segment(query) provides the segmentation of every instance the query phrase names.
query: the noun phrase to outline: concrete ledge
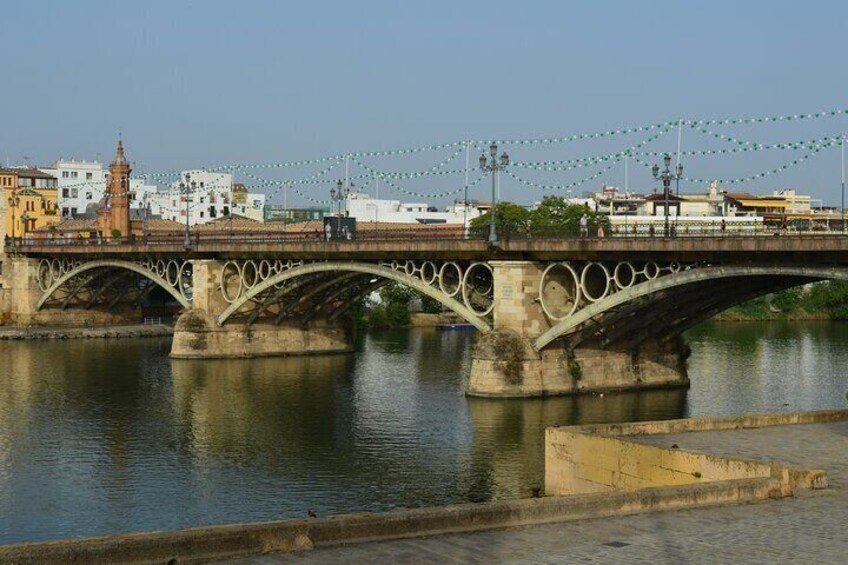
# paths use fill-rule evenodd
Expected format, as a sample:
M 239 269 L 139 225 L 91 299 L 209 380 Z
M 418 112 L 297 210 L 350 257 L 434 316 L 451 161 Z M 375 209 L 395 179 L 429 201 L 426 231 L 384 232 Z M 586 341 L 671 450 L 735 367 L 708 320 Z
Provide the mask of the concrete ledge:
M 770 478 L 761 478 L 708 483 L 685 487 L 664 487 L 633 492 L 620 492 L 448 506 L 388 512 L 343 515 L 326 518 L 280 521 L 261 524 L 233 525 L 183 530 L 175 532 L 158 532 L 40 543 L 0 546 L 0 562 L 24 565 L 46 563 L 131 564 L 199 563 L 219 559 L 250 556 L 276 552 L 290 552 L 343 544 L 523 526 L 681 508 L 708 506 L 761 500 L 781 497 L 780 481 Z
M 770 426 L 836 422 L 848 420 L 848 410 L 823 410 L 817 411 L 758 414 L 736 417 L 696 418 L 641 422 L 572 426 L 560 428 L 555 427 L 550 429 L 578 429 L 585 433 L 616 436 L 658 435 L 702 431 L 715 431 L 741 429 L 747 429 Z
M 722 456 L 655 445 L 637 441 L 639 436 L 705 431 L 729 430 L 810 423 L 821 423 L 848 420 L 848 410 L 744 416 L 733 418 L 711 418 L 547 428 L 545 438 L 545 491 L 551 495 L 572 495 L 581 493 L 631 491 L 650 487 L 703 484 L 718 481 L 761 478 L 772 478 L 779 482 L 783 496 L 791 496 L 795 488 L 828 488 L 827 472 L 817 469 L 801 469 L 774 462 Z

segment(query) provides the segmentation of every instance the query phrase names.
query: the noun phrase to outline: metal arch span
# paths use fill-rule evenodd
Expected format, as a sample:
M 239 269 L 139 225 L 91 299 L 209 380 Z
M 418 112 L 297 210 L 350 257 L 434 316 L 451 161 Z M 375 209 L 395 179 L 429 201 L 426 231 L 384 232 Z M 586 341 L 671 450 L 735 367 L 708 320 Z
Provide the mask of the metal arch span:
M 84 263 L 66 273 L 52 283 L 50 287 L 43 293 L 36 306 L 37 311 L 41 309 L 50 297 L 72 279 L 87 271 L 103 268 L 117 268 L 134 272 L 145 277 L 165 290 L 186 309 L 191 309 L 191 304 L 188 299 L 170 285 L 165 279 L 133 262 L 118 260 L 93 260 Z
M 713 280 L 742 277 L 781 276 L 817 279 L 848 280 L 848 268 L 770 266 L 761 266 L 745 265 L 743 266 L 727 266 L 705 267 L 674 273 L 627 288 L 587 306 L 552 327 L 536 339 L 533 344 L 534 349 L 540 351 L 556 339 L 568 333 L 593 318 L 627 302 L 675 287 L 701 282 L 708 282 Z
M 310 274 L 332 272 L 352 272 L 375 275 L 401 283 L 427 296 L 436 300 L 460 316 L 481 331 L 486 332 L 491 330 L 491 326 L 481 317 L 475 314 L 463 304 L 420 280 L 401 271 L 379 265 L 363 263 L 333 262 L 324 262 L 308 264 L 292 268 L 266 279 L 252 288 L 229 306 L 218 316 L 217 322 L 220 327 L 244 305 L 262 293 L 285 281 Z

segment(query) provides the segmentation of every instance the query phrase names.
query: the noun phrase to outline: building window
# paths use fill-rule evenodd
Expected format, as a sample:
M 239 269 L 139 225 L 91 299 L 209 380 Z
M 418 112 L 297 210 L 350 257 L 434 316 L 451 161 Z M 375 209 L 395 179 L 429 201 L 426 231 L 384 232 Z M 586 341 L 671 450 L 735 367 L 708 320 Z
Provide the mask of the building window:
M 86 180 L 91 180 L 93 177 L 93 173 L 89 172 L 87 172 L 86 175 Z
M 71 189 L 71 197 L 73 198 L 77 198 L 78 196 L 78 189 L 74 188 L 75 189 Z
M 204 218 L 204 212 L 202 211 L 200 211 L 200 218 Z
M 76 171 L 72 171 L 71 174 L 71 178 L 78 178 L 78 172 Z
M 65 188 L 64 188 L 62 192 L 63 199 L 64 198 L 68 198 L 69 196 L 69 189 Z
M 69 176 L 69 172 L 67 171 L 62 171 L 62 177 L 64 178 L 68 178 Z

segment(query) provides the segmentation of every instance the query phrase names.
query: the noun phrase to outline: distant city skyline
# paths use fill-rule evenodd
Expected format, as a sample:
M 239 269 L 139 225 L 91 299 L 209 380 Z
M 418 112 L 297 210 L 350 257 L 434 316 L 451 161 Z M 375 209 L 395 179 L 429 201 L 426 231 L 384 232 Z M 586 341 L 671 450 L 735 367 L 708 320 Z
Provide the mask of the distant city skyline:
M 4 127 L 0 129 L 0 156 L 4 163 L 46 166 L 59 158 L 107 162 L 121 130 L 135 173 L 214 167 L 235 163 L 282 163 L 350 153 L 424 146 L 467 139 L 520 139 L 557 137 L 684 120 L 789 115 L 847 108 L 848 77 L 841 69 L 846 6 L 837 2 L 751 2 L 742 4 L 720 1 L 707 4 L 598 2 L 591 5 L 539 2 L 521 4 L 433 2 L 417 6 L 384 2 L 293 5 L 271 2 L 152 2 L 136 5 L 84 2 L 65 5 L 45 2 L 16 3 L 4 8 L 3 63 L 12 85 L 4 92 Z M 840 203 L 840 150 L 836 143 L 788 171 L 727 188 L 757 194 L 791 186 L 833 206 Z M 686 176 L 707 179 L 744 177 L 797 160 L 808 151 L 777 149 L 720 156 L 683 156 Z M 713 130 L 764 144 L 838 137 L 848 132 L 848 116 Z M 550 146 L 502 145 L 515 162 L 563 160 L 614 153 L 647 137 L 636 134 Z M 624 163 L 596 163 L 566 171 L 540 172 L 513 167 L 514 174 L 535 184 L 567 186 L 599 172 L 590 182 L 573 187 L 573 194 L 596 189 L 603 183 L 625 186 Z M 379 196 L 441 204 L 462 196 L 463 174 L 394 180 L 408 192 L 443 196 L 418 198 L 381 182 Z M 454 154 L 456 147 L 397 158 L 372 158 L 365 164 L 389 172 L 422 171 Z M 503 175 L 501 198 L 526 203 L 566 191 L 540 190 Z M 256 185 L 277 179 L 310 177 L 323 169 L 317 165 L 295 169 L 259 169 L 251 179 L 236 171 L 236 179 Z M 729 148 L 734 146 L 684 126 L 683 151 Z M 627 165 L 630 189 L 647 192 L 655 186 L 648 168 L 631 159 Z M 312 199 L 325 200 L 333 179 L 344 176 L 344 166 L 336 166 L 322 183 L 297 188 Z M 672 129 L 643 149 L 676 152 L 677 131 Z M 474 185 L 469 198 L 488 199 L 488 183 Z M 288 204 L 305 205 L 310 201 L 289 189 Z M 682 183 L 681 192 L 702 192 L 705 183 Z M 443 168 L 457 170 L 466 167 L 463 153 Z M 282 193 L 272 183 L 267 191 L 279 203 Z M 360 166 L 350 163 L 351 177 L 364 174 Z M 475 179 L 478 148 L 469 158 Z M 648 166 L 661 158 L 642 156 Z

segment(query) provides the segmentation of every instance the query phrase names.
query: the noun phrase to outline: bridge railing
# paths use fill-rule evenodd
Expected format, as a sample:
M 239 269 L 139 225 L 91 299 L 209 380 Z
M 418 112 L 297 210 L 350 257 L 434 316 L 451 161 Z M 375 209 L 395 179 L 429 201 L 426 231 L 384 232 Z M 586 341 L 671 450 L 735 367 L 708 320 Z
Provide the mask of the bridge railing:
M 488 240 L 488 230 L 466 230 L 461 226 L 445 226 L 395 227 L 384 223 L 380 228 L 362 227 L 342 238 L 315 229 L 307 231 L 266 229 L 254 231 L 208 231 L 201 229 L 190 231 L 187 243 L 185 232 L 154 233 L 124 237 L 112 237 L 94 233 L 81 234 L 41 232 L 14 238 L 6 237 L 5 246 L 7 250 L 46 246 L 88 246 L 123 245 L 163 246 L 231 244 L 272 243 L 340 243 L 351 241 Z M 497 231 L 498 241 L 598 239 L 735 238 L 767 237 L 776 236 L 793 237 L 848 236 L 845 231 L 829 229 L 800 229 L 796 227 L 777 227 L 760 223 L 740 224 L 723 224 L 719 221 L 693 224 L 671 224 L 667 235 L 663 225 L 645 224 L 617 225 L 601 234 L 596 228 L 582 236 L 572 227 L 531 226 L 511 229 L 501 226 Z

